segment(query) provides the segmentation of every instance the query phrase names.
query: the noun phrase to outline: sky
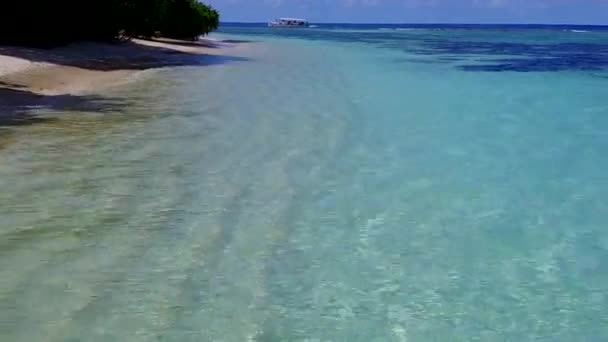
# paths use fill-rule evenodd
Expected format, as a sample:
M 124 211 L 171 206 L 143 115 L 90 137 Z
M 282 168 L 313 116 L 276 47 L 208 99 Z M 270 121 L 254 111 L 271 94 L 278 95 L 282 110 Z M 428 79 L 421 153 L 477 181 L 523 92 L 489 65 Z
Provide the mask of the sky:
M 608 25 L 608 0 L 201 0 L 219 9 L 223 22 L 265 22 L 277 17 L 301 17 L 313 22 L 366 23 L 528 23 L 551 24 L 591 24 Z

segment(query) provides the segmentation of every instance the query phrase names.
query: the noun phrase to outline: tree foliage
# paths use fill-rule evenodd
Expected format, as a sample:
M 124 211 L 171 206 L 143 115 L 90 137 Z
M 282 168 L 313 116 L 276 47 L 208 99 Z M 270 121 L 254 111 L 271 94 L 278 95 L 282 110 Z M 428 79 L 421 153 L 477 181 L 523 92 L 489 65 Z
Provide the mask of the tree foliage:
M 0 43 L 50 46 L 85 40 L 113 40 L 121 36 L 134 37 L 152 37 L 158 33 L 167 37 L 183 39 L 195 39 L 216 29 L 219 22 L 219 13 L 211 7 L 194 0 L 9 0 L 0 12 Z
M 163 35 L 167 37 L 181 39 L 189 39 L 194 38 L 192 33 L 197 31 L 197 35 L 209 33 L 217 28 L 219 21 L 219 13 L 212 8 L 195 1 L 171 0 L 164 0 L 164 9 L 160 12 L 162 13 L 160 30 Z

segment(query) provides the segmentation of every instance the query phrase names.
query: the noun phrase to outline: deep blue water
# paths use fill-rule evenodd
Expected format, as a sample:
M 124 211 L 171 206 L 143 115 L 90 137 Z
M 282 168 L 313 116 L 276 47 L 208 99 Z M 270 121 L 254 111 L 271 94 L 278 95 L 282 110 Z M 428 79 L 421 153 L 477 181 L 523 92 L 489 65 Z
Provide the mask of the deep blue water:
M 235 23 L 223 23 L 220 32 L 249 35 L 262 35 L 325 41 L 363 43 L 383 48 L 400 49 L 407 53 L 434 56 L 437 63 L 471 60 L 482 63 L 460 63 L 457 67 L 466 71 L 486 71 L 490 72 L 511 71 L 521 72 L 578 70 L 585 71 L 605 70 L 608 66 L 608 26 L 562 25 L 510 25 L 440 24 L 312 24 L 313 27 L 305 29 L 268 29 L 265 24 Z M 402 33 L 411 29 L 410 34 Z
M 386 28 L 395 29 L 409 28 L 432 29 L 496 29 L 507 30 L 536 29 L 561 30 L 565 29 L 588 30 L 608 30 L 608 25 L 576 25 L 566 24 L 562 25 L 550 24 L 414 24 L 374 23 L 310 23 L 315 28 L 346 29 L 365 29 L 374 30 Z M 220 29 L 239 27 L 242 28 L 266 28 L 268 23 L 252 23 L 230 22 L 221 22 Z

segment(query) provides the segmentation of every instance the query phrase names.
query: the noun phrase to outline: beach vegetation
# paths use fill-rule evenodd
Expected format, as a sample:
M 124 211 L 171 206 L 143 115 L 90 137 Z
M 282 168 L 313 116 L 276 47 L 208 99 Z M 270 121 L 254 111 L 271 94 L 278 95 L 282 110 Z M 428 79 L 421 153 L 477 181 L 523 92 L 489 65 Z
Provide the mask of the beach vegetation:
M 182 39 L 195 39 L 216 29 L 219 23 L 219 13 L 210 6 L 194 0 L 29 0 L 29 1 L 16 0 L 8 2 L 0 13 L 0 43 L 39 46 L 52 46 L 87 40 L 96 41 L 110 41 L 118 39 L 145 38 L 160 36 Z
M 182 39 L 192 39 L 202 34 L 207 34 L 217 28 L 219 23 L 219 15 L 217 11 L 208 6 L 196 1 L 170 0 L 164 0 L 164 7 L 162 11 L 160 31 L 163 36 L 171 38 Z

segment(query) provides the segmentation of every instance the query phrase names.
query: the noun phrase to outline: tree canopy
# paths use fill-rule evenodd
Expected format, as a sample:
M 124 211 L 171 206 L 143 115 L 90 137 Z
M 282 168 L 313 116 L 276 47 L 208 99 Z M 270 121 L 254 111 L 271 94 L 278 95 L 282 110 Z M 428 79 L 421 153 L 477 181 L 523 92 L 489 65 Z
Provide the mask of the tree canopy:
M 181 39 L 195 39 L 216 29 L 219 23 L 219 13 L 211 7 L 194 0 L 11 0 L 7 0 L 0 12 L 0 43 L 31 45 L 45 45 L 49 46 L 84 40 L 111 40 L 123 37 L 152 37 L 159 34 L 165 37 Z

